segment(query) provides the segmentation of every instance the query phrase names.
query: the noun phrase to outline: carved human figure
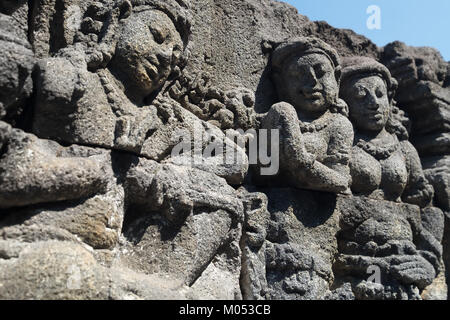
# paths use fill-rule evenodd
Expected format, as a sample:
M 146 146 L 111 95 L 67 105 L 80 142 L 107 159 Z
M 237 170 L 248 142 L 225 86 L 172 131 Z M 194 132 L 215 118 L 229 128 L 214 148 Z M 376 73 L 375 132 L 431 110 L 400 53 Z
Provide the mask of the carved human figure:
M 74 44 L 60 50 L 55 57 L 44 59 L 39 63 L 36 115 L 32 128 L 38 135 L 70 142 L 117 148 L 123 150 L 139 152 L 149 130 L 156 129 L 160 121 L 156 114 L 157 110 L 145 101 L 153 94 L 157 94 L 176 67 L 184 49 L 183 36 L 179 33 L 186 28 L 187 20 L 181 7 L 176 7 L 171 14 L 164 12 L 173 6 L 171 0 L 166 4 L 162 1 L 133 1 L 134 7 L 129 1 L 116 1 L 113 7 L 91 5 L 87 8 Z M 103 130 L 96 130 L 96 121 L 102 122 Z M 178 29 L 174 21 L 179 22 Z
M 182 0 L 122 0 L 88 4 L 75 43 L 60 50 L 52 56 L 39 61 L 36 76 L 36 105 L 33 122 L 33 131 L 40 137 L 75 145 L 75 152 L 66 151 L 50 140 L 47 144 L 35 137 L 19 136 L 29 151 L 26 160 L 29 165 L 18 168 L 21 176 L 31 175 L 33 185 L 19 188 L 13 178 L 18 175 L 10 168 L 15 159 L 13 154 L 5 167 L 6 177 L 0 191 L 0 199 L 6 199 L 0 209 L 56 201 L 64 201 L 97 196 L 108 191 L 116 177 L 123 182 L 112 203 L 125 204 L 124 214 L 117 215 L 130 221 L 146 219 L 146 214 L 153 213 L 161 228 L 155 230 L 141 224 L 133 225 L 133 231 L 146 234 L 153 247 L 147 246 L 147 250 L 131 251 L 130 255 L 141 259 L 149 270 L 162 269 L 192 284 L 226 244 L 238 237 L 242 218 L 242 203 L 231 184 L 240 185 L 248 168 L 248 161 L 244 150 L 228 139 L 219 128 L 201 120 L 170 98 L 168 91 L 183 66 L 189 39 L 189 20 Z M 204 135 L 194 142 L 207 150 L 208 137 L 214 137 L 216 142 L 222 140 L 225 149 L 231 146 L 238 154 L 235 163 L 224 162 L 221 154 L 199 154 L 203 161 L 191 162 L 188 152 L 172 157 L 172 149 L 179 144 L 177 130 L 195 140 L 197 132 Z M 11 140 L 3 139 L 10 130 L 0 123 L 0 148 Z M 175 248 L 165 236 L 167 229 L 180 240 Z M 154 263 L 146 257 L 154 254 L 158 248 L 162 263 Z M 116 149 L 124 152 L 94 152 L 102 149 Z M 43 173 L 49 173 L 53 179 L 39 179 Z M 201 241 L 215 244 L 206 250 Z M 232 274 L 238 284 L 239 272 Z M 16 148 L 9 148 L 9 153 L 14 153 L 21 145 Z M 114 175 L 111 166 L 110 159 L 114 159 Z M 199 219 L 199 214 L 204 214 L 205 219 Z M 179 257 L 176 263 L 170 257 Z M 238 244 L 233 250 L 239 252 Z M 170 263 L 163 261 L 167 256 Z M 46 152 L 36 152 L 41 148 Z
M 420 210 L 416 205 L 423 207 L 429 205 L 433 196 L 433 190 L 424 177 L 419 157 L 415 149 L 408 141 L 408 133 L 403 123 L 407 120 L 393 101 L 396 83 L 385 66 L 370 58 L 360 57 L 344 58 L 341 82 L 341 96 L 348 104 L 350 118 L 355 128 L 355 137 L 350 164 L 353 194 L 361 196 L 351 198 L 358 205 L 342 205 L 341 229 L 338 239 L 340 252 L 335 267 L 337 273 L 357 280 L 354 284 L 354 291 L 357 298 L 364 299 L 389 299 L 420 298 L 420 291 L 430 284 L 438 272 L 442 249 L 439 243 L 421 224 Z M 382 279 L 380 283 L 373 283 L 368 280 L 367 270 L 371 266 L 376 266 Z M 401 204 L 402 200 L 413 205 Z
M 188 132 L 193 138 L 196 131 L 200 132 L 203 146 L 211 136 L 232 147 L 238 155 L 237 161 L 231 165 L 217 159 L 224 155 L 214 155 L 202 158 L 199 168 L 217 174 L 232 183 L 240 184 L 248 167 L 248 162 L 244 150 L 225 137 L 223 133 L 186 110 L 169 95 L 170 86 L 179 75 L 186 61 L 190 32 L 190 23 L 188 11 L 182 1 L 146 0 L 120 1 L 107 11 L 101 6 L 91 5 L 87 9 L 74 45 L 60 50 L 55 57 L 44 59 L 39 63 L 36 109 L 33 130 L 39 136 L 69 143 L 75 143 L 127 151 L 157 161 L 168 160 L 172 150 L 179 142 L 175 136 L 177 130 Z M 178 163 L 188 164 L 190 159 L 178 159 Z M 210 136 L 204 133 L 210 130 Z
M 341 83 L 341 97 L 349 104 L 350 118 L 355 128 L 355 138 L 350 165 L 353 193 L 376 199 L 383 199 L 391 201 L 402 201 L 423 207 L 429 204 L 433 196 L 433 188 L 429 185 L 424 176 L 420 160 L 416 150 L 408 140 L 408 133 L 402 122 L 402 112 L 394 106 L 393 97 L 395 92 L 396 84 L 386 67 L 372 59 L 359 57 L 345 59 Z
M 274 50 L 272 58 L 273 77 L 277 90 L 280 102 L 272 106 L 261 122 L 263 129 L 280 129 L 280 175 L 294 187 L 337 193 L 349 191 L 349 171 L 348 164 L 353 136 L 352 126 L 346 115 L 347 105 L 338 97 L 340 73 L 340 62 L 336 51 L 323 41 L 313 38 L 299 38 L 299 39 L 282 44 Z

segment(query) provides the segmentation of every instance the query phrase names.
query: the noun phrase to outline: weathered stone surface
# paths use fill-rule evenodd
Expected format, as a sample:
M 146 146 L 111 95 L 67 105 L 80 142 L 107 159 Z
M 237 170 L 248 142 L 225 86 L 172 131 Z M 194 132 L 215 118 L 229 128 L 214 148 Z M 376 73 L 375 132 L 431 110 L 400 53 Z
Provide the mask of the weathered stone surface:
M 267 244 L 266 240 L 268 225 L 270 218 L 270 214 L 267 207 L 268 203 L 267 197 L 264 193 L 249 192 L 248 188 L 244 187 L 239 190 L 240 197 L 243 199 L 244 209 L 244 218 L 243 233 L 241 238 L 240 245 L 242 252 L 242 265 L 240 279 L 240 285 L 242 293 L 244 299 L 255 300 L 261 300 L 265 299 L 267 293 L 268 287 L 266 276 L 266 250 Z
M 383 49 L 382 60 L 399 82 L 399 91 L 396 98 L 399 102 L 399 106 L 409 113 L 412 122 L 411 140 L 421 156 L 426 176 L 435 189 L 435 204 L 444 210 L 450 210 L 449 197 L 450 193 L 449 184 L 449 177 L 447 160 L 450 150 L 449 128 L 450 114 L 450 90 L 448 78 L 449 63 L 445 62 L 437 50 L 430 48 L 417 48 L 409 47 L 400 42 L 394 42 Z M 448 252 L 448 243 L 443 245 Z M 448 258 L 446 258 L 446 265 L 448 265 Z
M 140 159 L 127 173 L 125 187 L 128 205 L 127 214 L 123 232 L 126 240 L 121 247 L 122 259 L 130 268 L 149 273 L 166 273 L 205 293 L 217 298 L 234 298 L 240 296 L 239 284 L 240 254 L 239 244 L 243 217 L 243 204 L 236 194 L 234 189 L 227 185 L 225 180 L 217 177 L 213 174 L 196 169 L 168 164 L 159 164 L 150 160 Z M 222 278 L 230 287 L 225 291 L 214 288 L 208 293 L 209 287 L 215 284 L 214 276 Z
M 0 120 L 5 120 L 14 124 L 20 122 L 19 119 L 23 114 L 27 99 L 31 96 L 33 88 L 33 83 L 31 77 L 31 73 L 35 63 L 34 55 L 26 36 L 26 31 L 21 29 L 22 24 L 19 23 L 20 19 L 16 19 L 12 16 L 0 13 L 0 28 L 1 32 L 0 41 L 0 45 L 2 49 L 2 54 L 0 58 Z
M 112 176 L 111 166 L 108 167 L 108 153 L 101 150 L 76 146 L 66 148 L 51 140 L 42 140 L 31 134 L 27 134 L 19 129 L 12 128 L 4 122 L 0 122 L 1 142 L 3 152 L 0 164 L 0 208 L 3 209 L 40 203 L 79 199 L 106 191 L 108 176 Z
M 432 48 L 413 48 L 397 41 L 381 48 L 350 30 L 339 30 L 323 22 L 312 22 L 285 3 L 269 0 L 63 0 L 9 1 L 0 2 L 0 193 L 0 299 L 8 299 L 372 299 L 446 299 L 450 265 L 449 178 L 450 65 Z M 277 130 L 279 140 L 268 141 L 274 172 L 268 173 L 259 129 Z
M 195 298 L 195 295 L 189 294 L 189 289 L 174 281 L 169 279 L 151 277 L 136 273 L 122 267 L 107 269 L 98 264 L 91 253 L 80 245 L 62 241 L 43 241 L 30 244 L 23 248 L 18 256 L 7 260 L 0 260 L 0 299 L 7 299 L 139 299 L 178 299 Z
M 438 174 L 440 166 L 444 172 L 446 168 L 444 162 L 445 156 L 449 154 L 450 141 L 449 137 L 450 105 L 450 89 L 446 82 L 449 64 L 445 62 L 437 50 L 430 48 L 419 48 L 409 47 L 400 42 L 395 42 L 383 48 L 382 61 L 390 70 L 399 83 L 399 89 L 396 97 L 400 107 L 407 111 L 412 121 L 412 142 L 420 153 L 424 166 L 427 170 L 427 177 L 436 190 L 436 201 L 440 207 L 448 211 L 448 207 L 444 199 L 448 198 L 449 191 L 445 189 L 443 181 L 448 179 L 446 174 Z
M 336 209 L 336 196 L 314 192 L 303 191 L 292 189 L 272 189 L 270 190 L 261 190 L 268 196 L 268 209 L 270 217 L 265 244 L 267 291 L 265 299 L 320 299 L 327 293 L 334 279 L 332 265 L 337 249 L 336 234 L 338 230 L 339 213 Z
M 334 265 L 335 275 L 351 283 L 356 299 L 419 299 L 419 289 L 423 289 L 431 284 L 442 267 L 440 260 L 442 255 L 442 245 L 422 226 L 420 209 L 415 206 L 391 202 L 371 200 L 364 198 L 340 198 L 338 206 L 343 214 L 340 221 L 341 227 L 338 237 L 340 255 L 338 257 Z M 372 272 L 378 272 L 381 283 L 369 281 L 369 277 Z M 371 266 L 377 268 L 369 272 Z
M 450 209 L 450 170 L 449 172 L 450 164 L 450 156 L 442 156 L 440 157 L 435 157 L 423 158 L 424 171 L 427 178 L 433 185 L 435 190 L 435 199 L 438 206 L 444 210 L 449 211 Z
M 0 224 L 0 226 L 5 227 L 21 224 L 24 226 L 34 226 L 39 228 L 46 227 L 51 227 L 66 230 L 80 239 L 87 244 L 95 249 L 112 249 L 116 244 L 120 236 L 124 213 L 123 191 L 116 187 L 116 190 L 112 190 L 103 195 L 97 195 L 91 198 L 85 199 L 78 201 L 72 201 L 55 204 L 42 205 L 37 207 L 33 207 L 6 212 L 7 216 Z

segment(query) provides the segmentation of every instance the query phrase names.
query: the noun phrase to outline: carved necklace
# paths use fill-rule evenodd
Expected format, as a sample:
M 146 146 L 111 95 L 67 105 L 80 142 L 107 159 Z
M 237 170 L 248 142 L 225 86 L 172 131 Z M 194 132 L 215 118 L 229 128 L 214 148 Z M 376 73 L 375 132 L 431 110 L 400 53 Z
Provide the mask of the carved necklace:
M 114 86 L 113 82 L 110 78 L 106 69 L 98 69 L 97 73 L 99 77 L 108 101 L 114 114 L 118 117 L 125 115 L 124 109 L 120 107 L 126 103 L 130 103 L 127 101 L 125 102 L 123 98 L 118 94 Z
M 317 119 L 310 123 L 305 123 L 301 121 L 299 121 L 299 123 L 300 129 L 302 133 L 312 133 L 319 132 L 326 128 L 328 126 L 329 114 L 330 114 L 327 110 L 327 113 L 323 115 L 318 119 Z
M 392 156 L 393 153 L 398 150 L 399 145 L 398 143 L 394 143 L 386 146 L 386 147 L 377 146 L 370 142 L 367 142 L 361 139 L 360 139 L 356 145 L 358 147 L 378 160 L 383 160 L 387 159 Z

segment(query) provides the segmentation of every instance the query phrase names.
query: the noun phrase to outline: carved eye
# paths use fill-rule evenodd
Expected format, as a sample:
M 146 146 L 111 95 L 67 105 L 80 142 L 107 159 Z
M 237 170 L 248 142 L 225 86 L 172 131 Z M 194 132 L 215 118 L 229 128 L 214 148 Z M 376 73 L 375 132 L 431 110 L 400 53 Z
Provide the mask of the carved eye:
M 162 44 L 166 41 L 167 35 L 166 33 L 162 32 L 163 31 L 157 28 L 149 27 L 152 34 L 154 38 L 155 42 L 159 43 L 157 44 Z
M 298 77 L 301 73 L 300 67 L 296 65 L 289 65 L 286 71 L 287 71 L 287 75 L 291 77 Z
M 315 73 L 317 78 L 321 78 L 325 75 L 325 71 L 323 70 L 322 66 L 318 65 L 320 66 L 316 66 L 315 69 Z
M 379 88 L 376 90 L 376 94 L 378 98 L 382 98 L 384 96 L 384 92 Z
M 360 87 L 359 87 L 357 88 L 356 89 L 356 97 L 360 99 L 361 99 L 365 98 L 367 94 L 365 89 Z

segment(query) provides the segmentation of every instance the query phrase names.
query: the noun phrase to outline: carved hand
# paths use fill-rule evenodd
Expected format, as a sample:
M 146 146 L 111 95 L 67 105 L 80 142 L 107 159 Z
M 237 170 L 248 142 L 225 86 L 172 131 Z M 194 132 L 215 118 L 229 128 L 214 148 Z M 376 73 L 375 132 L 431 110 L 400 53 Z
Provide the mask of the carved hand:
M 425 259 L 419 255 L 404 255 L 400 256 L 396 256 L 391 262 L 391 274 L 398 280 L 407 285 L 412 284 L 417 286 L 422 289 L 424 288 L 432 282 L 435 276 L 435 271 L 432 265 Z

